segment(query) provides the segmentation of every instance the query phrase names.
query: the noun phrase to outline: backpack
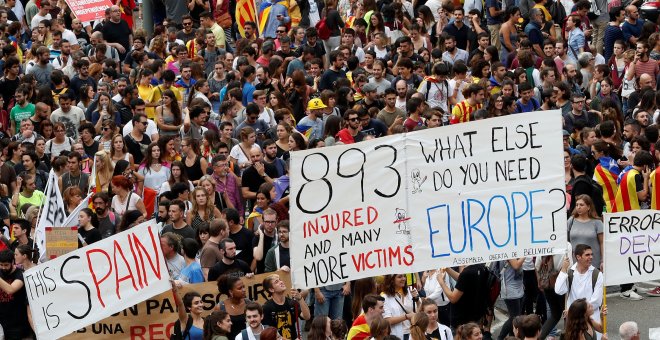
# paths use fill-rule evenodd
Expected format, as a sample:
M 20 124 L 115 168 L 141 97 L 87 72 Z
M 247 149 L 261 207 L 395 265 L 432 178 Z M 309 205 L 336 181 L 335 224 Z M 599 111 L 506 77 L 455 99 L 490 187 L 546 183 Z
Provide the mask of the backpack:
M 499 296 L 501 291 L 501 280 L 495 271 L 492 265 L 490 266 L 486 266 L 487 270 L 487 279 L 488 295 L 487 297 L 488 307 L 493 307 Z
M 591 185 L 591 194 L 589 195 L 593 201 L 597 214 L 600 216 L 606 204 L 603 197 L 603 189 L 601 185 L 593 179 L 586 176 L 578 176 L 575 180 L 573 186 L 578 182 L 585 182 Z
M 429 93 L 432 86 L 432 84 L 439 84 L 437 83 L 433 83 L 427 80 L 426 83 L 426 87 L 425 100 L 428 101 Z M 444 85 L 447 90 L 447 92 L 449 92 L 448 83 L 447 79 L 446 81 L 445 79 L 442 84 Z M 438 91 L 442 91 L 441 87 L 438 87 Z M 447 93 L 447 97 L 448 96 L 451 94 Z
M 181 325 L 180 320 L 177 320 L 174 324 L 174 333 L 170 335 L 170 340 L 183 340 L 187 338 L 193 322 L 192 318 L 189 314 L 186 322 L 186 326 L 184 331 L 182 333 L 181 329 Z
M 318 34 L 318 38 L 322 40 L 326 40 L 330 37 L 331 33 L 331 29 L 329 28 L 327 22 L 326 23 L 326 18 L 324 15 L 324 17 L 320 19 L 318 23 L 314 26 L 317 30 Z
M 598 278 L 598 274 L 601 272 L 597 269 L 595 267 L 592 273 L 592 292 L 595 288 L 595 286 Z M 572 286 L 573 277 L 574 275 L 574 271 L 573 269 L 569 269 L 567 273 L 568 275 L 569 293 Z
M 564 23 L 565 20 L 567 16 L 567 14 L 564 7 L 559 1 L 560 0 L 554 0 L 548 9 L 554 23 L 559 24 Z
M 544 289 L 553 289 L 554 286 L 559 273 L 559 271 L 554 266 L 554 261 L 552 255 L 547 255 L 542 257 L 542 262 L 540 267 L 538 271 L 539 282 L 539 286 Z

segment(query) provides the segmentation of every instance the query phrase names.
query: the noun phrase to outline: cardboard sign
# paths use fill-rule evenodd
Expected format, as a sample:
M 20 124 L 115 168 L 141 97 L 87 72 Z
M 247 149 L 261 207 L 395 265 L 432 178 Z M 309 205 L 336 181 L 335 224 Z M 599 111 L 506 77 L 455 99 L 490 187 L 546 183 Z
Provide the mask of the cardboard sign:
M 78 249 L 78 228 L 74 226 L 75 227 L 63 228 L 46 227 L 45 232 L 46 237 L 47 259 L 53 259 Z
M 76 17 L 83 22 L 87 22 L 104 19 L 105 15 L 105 10 L 113 5 L 110 0 L 66 0 L 67 5 L 68 5 Z
M 562 118 L 560 112 L 556 110 L 519 114 L 390 136 L 348 145 L 291 152 L 291 263 L 295 288 L 311 288 L 385 274 L 405 273 L 514 258 L 564 253 L 566 248 L 565 187 L 563 173 Z
M 93 324 L 83 328 L 64 338 L 68 340 L 107 339 L 169 339 L 169 335 L 173 333 L 173 326 L 178 318 L 172 292 L 168 291 L 153 297 Z M 197 284 L 186 285 L 178 291 L 182 296 L 188 291 L 194 291 L 201 294 L 205 315 L 210 313 L 219 301 L 226 300 L 226 296 L 219 294 L 216 281 Z M 256 275 L 252 278 L 242 278 L 246 288 L 247 298 L 262 304 L 267 301 L 268 295 L 263 288 L 262 282 L 269 274 L 278 274 L 288 287 L 291 287 L 290 277 L 287 272 L 278 272 Z
M 603 237 L 604 257 L 603 261 L 604 271 L 604 282 L 606 286 L 648 281 L 660 279 L 660 210 L 633 210 L 617 213 L 604 213 L 604 228 Z
M 171 289 L 169 273 L 162 253 L 158 231 L 155 220 L 151 220 L 101 241 L 61 256 L 32 268 L 24 273 L 24 280 L 35 329 L 38 339 L 56 339 L 107 317 L 148 298 Z

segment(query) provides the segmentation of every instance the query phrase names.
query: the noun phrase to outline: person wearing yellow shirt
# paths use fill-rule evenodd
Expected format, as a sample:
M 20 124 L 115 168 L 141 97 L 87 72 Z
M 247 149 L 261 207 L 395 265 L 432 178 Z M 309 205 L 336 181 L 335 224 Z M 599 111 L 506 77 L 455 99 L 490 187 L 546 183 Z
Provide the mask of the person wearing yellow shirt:
M 201 26 L 212 31 L 216 38 L 216 45 L 218 48 L 225 49 L 226 39 L 225 33 L 221 26 L 218 25 L 214 19 L 212 14 L 207 11 L 200 13 Z
M 153 96 L 154 86 L 150 83 L 153 76 L 153 72 L 149 69 L 143 68 L 139 76 L 138 85 L 138 94 L 141 99 L 145 101 L 146 107 L 145 113 L 149 119 L 155 119 L 155 107 L 161 104 L 157 103 L 153 103 L 150 101 Z

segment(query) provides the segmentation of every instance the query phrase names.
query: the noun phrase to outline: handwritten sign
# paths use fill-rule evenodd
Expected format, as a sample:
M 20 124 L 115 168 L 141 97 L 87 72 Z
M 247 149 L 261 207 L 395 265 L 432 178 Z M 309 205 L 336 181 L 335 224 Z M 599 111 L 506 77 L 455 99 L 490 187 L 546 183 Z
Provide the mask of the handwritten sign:
M 62 256 L 26 271 L 24 275 L 27 294 L 38 339 L 52 339 L 61 337 L 109 316 L 148 298 L 170 289 L 169 276 L 160 245 L 160 241 L 155 220 L 151 220 L 114 236 Z
M 112 6 L 112 2 L 109 0 L 66 0 L 67 5 L 69 6 L 76 17 L 83 22 L 88 22 L 96 20 L 100 20 L 104 18 L 106 9 Z
M 108 340 L 120 338 L 133 339 L 167 339 L 172 332 L 174 323 L 178 318 L 172 293 L 168 291 L 153 297 L 91 325 L 81 329 L 70 335 L 65 337 L 66 340 L 108 339 Z M 194 291 L 200 294 L 204 310 L 204 316 L 212 311 L 219 301 L 224 300 L 226 296 L 219 294 L 216 281 L 190 285 L 186 285 L 178 292 L 183 296 L 186 292 Z M 241 278 L 246 288 L 247 298 L 262 304 L 267 301 L 269 295 L 265 291 L 262 284 L 264 278 L 274 273 L 256 275 L 252 278 Z M 285 283 L 287 287 L 291 287 L 290 277 L 287 272 L 276 272 Z
M 39 250 L 40 258 L 40 262 L 43 262 L 47 260 L 46 233 L 46 228 L 51 227 L 59 227 L 64 226 L 64 222 L 66 218 L 62 196 L 59 189 L 57 176 L 51 169 L 46 187 L 45 198 L 39 217 L 35 231 L 35 238 L 37 246 Z
M 59 256 L 61 256 L 78 249 L 78 227 L 60 228 L 46 227 L 45 232 L 46 237 L 47 257 L 49 259 L 53 259 Z
M 605 250 L 603 263 L 605 275 L 605 285 L 609 286 L 660 279 L 660 210 L 633 210 L 624 212 L 604 214 L 604 223 L 603 246 Z
M 354 144 L 292 153 L 291 190 L 291 258 L 295 288 L 311 288 L 376 275 L 422 271 L 443 266 L 465 265 L 520 257 L 564 253 L 566 245 L 566 226 L 561 115 L 559 111 L 546 111 L 509 116 L 391 136 Z

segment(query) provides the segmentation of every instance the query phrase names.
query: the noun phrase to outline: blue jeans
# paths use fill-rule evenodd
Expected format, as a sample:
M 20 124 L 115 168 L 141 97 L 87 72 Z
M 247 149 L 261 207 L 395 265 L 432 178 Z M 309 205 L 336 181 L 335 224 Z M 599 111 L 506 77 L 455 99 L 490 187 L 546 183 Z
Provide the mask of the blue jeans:
M 324 315 L 328 316 L 331 320 L 340 319 L 342 318 L 344 301 L 344 297 L 342 293 L 343 290 L 341 289 L 334 291 L 327 290 L 323 287 L 321 287 L 320 290 L 326 300 L 322 304 L 315 300 L 314 317 Z

